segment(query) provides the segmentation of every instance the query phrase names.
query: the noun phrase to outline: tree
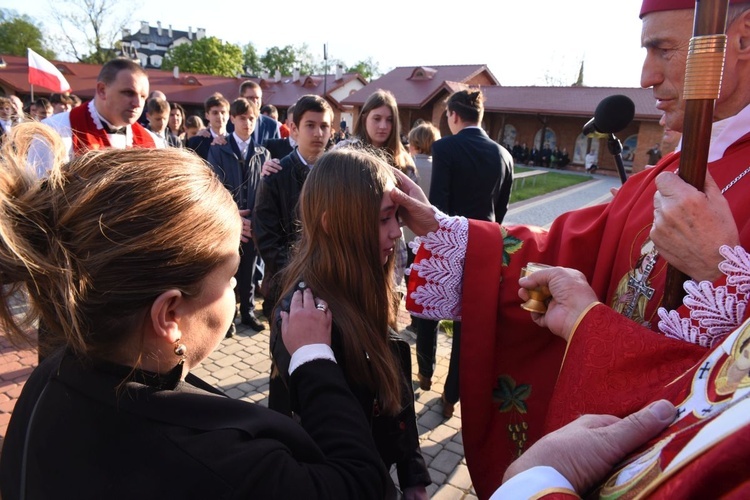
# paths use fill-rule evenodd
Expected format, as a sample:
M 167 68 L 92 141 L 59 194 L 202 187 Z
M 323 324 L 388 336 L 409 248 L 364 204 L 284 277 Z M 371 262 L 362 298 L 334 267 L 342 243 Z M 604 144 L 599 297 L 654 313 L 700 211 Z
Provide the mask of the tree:
M 42 26 L 36 24 L 34 20 L 26 15 L 18 16 L 15 12 L 3 9 L 0 9 L 0 53 L 25 57 L 27 54 L 27 48 L 30 48 L 44 57 L 48 59 L 56 59 L 55 52 L 47 48 L 42 33 Z
M 296 48 L 290 45 L 280 48 L 275 46 L 268 49 L 260 59 L 263 67 L 272 74 L 278 69 L 282 75 L 291 75 L 297 67 L 301 74 L 311 74 L 315 71 L 316 67 L 313 61 L 313 57 L 310 53 L 306 43 Z
M 117 55 L 117 47 L 122 31 L 130 22 L 129 13 L 135 11 L 137 6 L 133 4 L 133 0 L 126 2 L 117 2 L 117 0 L 61 0 L 50 6 L 50 12 L 60 27 L 65 50 L 78 61 L 96 64 L 102 64 L 110 60 Z
M 375 77 L 380 76 L 379 66 L 377 62 L 372 59 L 374 58 L 370 57 L 365 60 L 359 62 L 353 66 L 347 69 L 347 73 L 359 73 L 363 78 L 369 82 Z
M 205 37 L 199 40 L 195 40 L 190 44 L 185 43 L 171 49 L 166 54 L 162 64 L 162 69 L 168 70 L 178 66 L 180 70 L 195 73 L 234 77 L 243 73 L 243 51 L 239 46 L 229 43 L 222 43 L 217 37 Z
M 263 68 L 260 57 L 257 52 L 256 48 L 252 42 L 248 42 L 243 49 L 243 64 L 245 69 L 249 74 L 257 76 L 261 73 Z

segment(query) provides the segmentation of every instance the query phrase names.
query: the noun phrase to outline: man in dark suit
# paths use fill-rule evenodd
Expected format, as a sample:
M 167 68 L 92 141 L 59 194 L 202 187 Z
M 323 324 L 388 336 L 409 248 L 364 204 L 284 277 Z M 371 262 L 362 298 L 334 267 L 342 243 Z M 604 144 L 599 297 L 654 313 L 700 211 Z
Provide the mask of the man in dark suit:
M 283 137 L 279 139 L 268 139 L 263 143 L 263 147 L 267 149 L 273 159 L 279 160 L 293 151 L 297 143 L 297 142 L 290 132 L 289 137 Z M 288 124 L 290 131 L 294 126 L 294 103 L 286 111 L 286 123 Z
M 257 189 L 260 182 L 260 173 L 262 165 L 269 157 L 267 150 L 254 144 L 252 132 L 259 114 L 257 106 L 243 98 L 237 98 L 229 108 L 230 118 L 235 127 L 234 132 L 228 135 L 224 144 L 214 144 L 209 147 L 208 161 L 224 185 L 230 192 L 243 216 L 250 220 L 255 202 Z M 236 291 L 238 299 L 241 322 L 256 331 L 264 330 L 264 324 L 255 317 L 254 293 L 255 289 L 253 277 L 256 265 L 257 251 L 253 241 L 243 237 L 240 265 L 236 275 L 237 284 Z M 233 334 L 230 326 L 227 337 Z
M 507 211 L 512 183 L 513 158 L 508 151 L 490 139 L 480 126 L 484 114 L 482 91 L 463 91 L 455 92 L 448 98 L 446 110 L 449 128 L 454 135 L 443 138 L 435 142 L 432 147 L 433 167 L 430 191 L 430 203 L 448 215 L 458 215 L 473 219 L 501 222 Z M 418 327 L 418 354 L 420 386 L 429 387 L 434 363 L 436 322 L 420 321 Z M 446 418 L 451 417 L 459 397 L 458 367 L 461 326 L 460 322 L 454 322 L 453 346 L 448 373 L 443 394 L 443 413 Z
M 290 133 L 289 137 L 285 137 L 276 139 L 269 139 L 264 142 L 263 145 L 269 152 L 272 159 L 279 159 L 283 158 L 293 151 L 296 145 L 296 141 Z M 287 122 L 293 127 L 293 122 L 294 104 L 287 109 Z
M 261 145 L 270 139 L 278 139 L 281 137 L 280 132 L 280 123 L 269 116 L 261 115 L 258 118 L 255 130 L 253 133 L 253 138 L 256 144 Z M 262 89 L 259 84 L 250 80 L 246 80 L 240 86 L 240 96 L 256 104 L 260 110 L 262 106 Z M 231 122 L 228 127 L 228 132 L 230 133 L 234 130 Z

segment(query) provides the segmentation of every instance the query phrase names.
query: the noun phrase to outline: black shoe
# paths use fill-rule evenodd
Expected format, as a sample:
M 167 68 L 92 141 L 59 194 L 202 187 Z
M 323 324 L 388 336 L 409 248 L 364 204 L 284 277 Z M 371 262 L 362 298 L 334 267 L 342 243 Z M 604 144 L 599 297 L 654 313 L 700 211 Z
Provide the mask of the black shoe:
M 236 327 L 234 323 L 234 321 L 230 326 L 225 336 L 225 338 L 232 338 L 236 333 Z
M 242 316 L 241 323 L 248 326 L 255 331 L 259 332 L 265 329 L 265 325 L 260 321 L 253 315 L 246 316 Z

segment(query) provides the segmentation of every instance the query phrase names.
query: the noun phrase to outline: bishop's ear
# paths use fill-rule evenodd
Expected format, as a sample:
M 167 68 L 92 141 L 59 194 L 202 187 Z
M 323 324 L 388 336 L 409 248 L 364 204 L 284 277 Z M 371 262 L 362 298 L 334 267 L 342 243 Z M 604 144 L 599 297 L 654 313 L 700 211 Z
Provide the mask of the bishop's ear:
M 750 9 L 743 12 L 731 25 L 732 30 L 736 29 L 738 33 L 739 51 L 739 59 L 750 59 Z

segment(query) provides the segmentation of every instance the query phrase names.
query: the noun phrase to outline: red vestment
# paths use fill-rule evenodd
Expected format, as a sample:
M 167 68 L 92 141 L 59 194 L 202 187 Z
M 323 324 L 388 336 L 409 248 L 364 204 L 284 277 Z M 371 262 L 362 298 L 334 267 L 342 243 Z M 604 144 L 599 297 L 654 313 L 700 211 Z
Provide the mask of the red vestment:
M 545 419 L 566 348 L 565 342 L 532 322 L 529 313 L 521 309 L 517 283 L 521 270 L 529 261 L 575 268 L 583 273 L 601 301 L 609 306 L 624 275 L 636 267 L 653 220 L 654 179 L 660 172 L 677 170 L 680 154 L 667 155 L 656 167 L 631 177 L 609 204 L 591 207 L 567 213 L 557 218 L 548 232 L 528 226 L 509 226 L 505 236 L 497 224 L 470 221 L 463 279 L 461 367 L 460 383 L 464 448 L 474 486 L 480 498 L 486 498 L 500 485 L 504 471 L 512 460 L 545 433 Z M 610 380 L 609 394 L 601 393 L 580 401 L 580 413 L 608 413 L 623 416 L 643 406 L 642 402 L 651 400 L 659 380 L 682 372 L 700 358 L 706 349 L 667 338 L 653 331 L 634 336 L 618 334 L 622 330 L 643 328 L 620 315 L 602 327 L 611 337 L 601 346 L 633 362 L 645 357 L 642 366 L 643 378 L 606 377 L 612 361 L 604 356 L 596 367 L 597 376 Z M 725 187 L 750 165 L 750 133 L 727 149 L 723 157 L 709 165 L 709 171 L 720 188 Z M 725 193 L 739 230 L 741 245 L 750 249 L 750 200 L 746 194 L 750 181 L 750 174 Z M 656 329 L 656 314 L 663 293 L 665 260 L 658 258 L 648 285 L 654 289 L 654 298 L 647 303 L 643 317 Z M 556 390 L 555 398 L 577 401 L 583 395 Z M 568 416 L 555 419 L 554 428 L 574 419 Z M 409 284 L 410 293 L 421 284 L 413 276 Z M 507 266 L 503 264 L 503 244 L 509 250 Z M 429 254 L 420 249 L 416 263 Z M 650 354 L 663 361 L 655 364 Z M 679 311 L 687 317 L 684 305 Z
M 603 498 L 632 498 L 639 494 L 646 494 L 650 498 L 747 498 L 750 493 L 750 475 L 746 471 L 750 460 L 750 390 L 747 374 L 737 389 L 722 393 L 716 392 L 722 385 L 721 379 L 737 350 L 750 336 L 750 322 L 744 324 L 737 333 L 699 359 L 690 368 L 680 370 L 679 365 L 687 365 L 691 353 L 674 353 L 674 359 L 665 359 L 663 355 L 673 353 L 671 349 L 651 349 L 641 339 L 650 333 L 631 322 L 633 328 L 618 331 L 614 339 L 610 325 L 620 322 L 620 315 L 604 305 L 597 305 L 585 315 L 571 338 L 550 406 L 547 425 L 552 430 L 578 417 L 582 411 L 588 413 L 606 413 L 615 408 L 629 414 L 658 399 L 668 399 L 681 411 L 678 420 L 629 457 L 624 464 L 642 462 L 615 483 L 621 467 L 615 467 L 616 473 L 603 483 L 600 493 Z M 625 403 L 612 396 L 612 381 L 616 379 L 635 382 L 630 392 L 619 388 L 618 393 L 630 396 Z M 698 347 L 679 341 L 670 341 L 677 343 L 676 350 Z M 620 357 L 625 353 L 637 355 L 640 363 Z M 631 349 L 632 345 L 647 347 L 643 350 Z M 558 498 L 553 494 L 541 498 Z
M 111 147 L 109 139 L 105 130 L 97 127 L 91 115 L 88 102 L 74 108 L 70 112 L 70 124 L 74 151 L 74 155 L 78 156 L 90 150 L 97 150 Z M 151 135 L 143 126 L 136 122 L 131 125 L 133 137 L 133 147 L 150 148 L 155 148 L 156 144 Z

